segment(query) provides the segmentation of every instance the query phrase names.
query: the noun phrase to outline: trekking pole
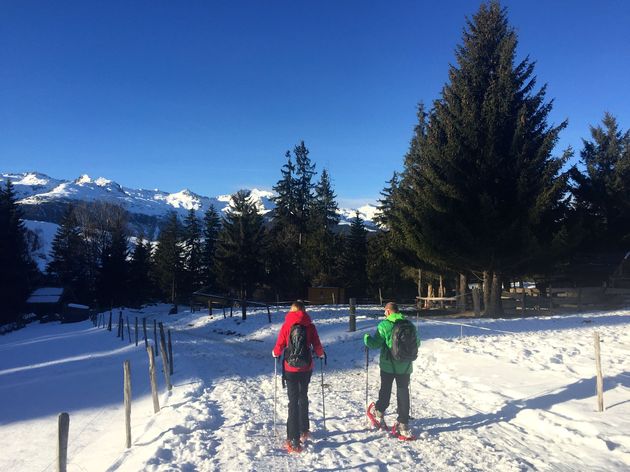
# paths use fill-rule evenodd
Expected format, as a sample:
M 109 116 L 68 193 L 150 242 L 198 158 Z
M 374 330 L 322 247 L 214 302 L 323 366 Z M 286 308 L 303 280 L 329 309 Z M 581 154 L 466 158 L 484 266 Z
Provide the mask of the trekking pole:
M 274 434 L 276 434 L 277 436 L 276 420 L 276 416 L 277 394 L 277 357 L 274 357 L 274 398 L 273 419 L 273 424 Z
M 369 349 L 366 345 L 365 349 L 366 357 L 366 375 L 365 396 L 365 401 L 366 413 L 367 411 L 369 406 L 368 401 L 368 390 L 369 370 Z
M 324 357 L 320 359 L 321 381 L 322 395 L 322 399 L 323 421 L 323 427 L 325 431 L 326 429 L 326 422 L 325 405 L 324 384 L 323 364 L 327 360 L 327 356 L 324 352 Z

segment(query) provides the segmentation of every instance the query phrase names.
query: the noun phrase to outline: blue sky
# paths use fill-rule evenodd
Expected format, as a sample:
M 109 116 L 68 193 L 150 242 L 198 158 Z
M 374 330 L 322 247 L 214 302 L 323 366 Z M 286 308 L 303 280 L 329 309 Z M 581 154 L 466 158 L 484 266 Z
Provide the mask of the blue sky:
M 477 12 L 477 1 L 195 1 L 16 1 L 0 0 L 0 171 L 40 171 L 55 177 L 72 179 L 83 173 L 110 178 L 126 186 L 174 191 L 186 188 L 204 195 L 231 193 L 243 187 L 271 188 L 279 178 L 285 151 L 304 139 L 318 170 L 328 168 L 341 204 L 349 207 L 375 200 L 394 170 L 400 170 L 415 121 L 416 103 L 430 103 L 439 96 L 466 18 Z M 630 3 L 624 0 L 604 1 L 502 1 L 519 36 L 518 56 L 535 60 L 539 84 L 548 83 L 548 98 L 554 98 L 553 123 L 569 118 L 569 127 L 561 135 L 560 147 L 581 148 L 581 137 L 589 137 L 589 125 L 599 123 L 605 110 L 615 114 L 624 130 L 630 128 Z

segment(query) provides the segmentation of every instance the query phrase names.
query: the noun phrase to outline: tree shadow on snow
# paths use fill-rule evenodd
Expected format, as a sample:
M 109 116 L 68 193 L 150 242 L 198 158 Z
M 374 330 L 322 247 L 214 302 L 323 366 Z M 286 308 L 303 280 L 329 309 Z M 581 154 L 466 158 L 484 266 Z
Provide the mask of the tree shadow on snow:
M 441 433 L 466 429 L 474 429 L 502 422 L 510 422 L 522 411 L 529 409 L 534 410 L 548 410 L 555 405 L 571 400 L 580 400 L 596 396 L 596 377 L 583 379 L 547 394 L 532 398 L 518 399 L 507 402 L 500 410 L 490 413 L 480 413 L 465 417 L 419 419 L 422 429 L 433 436 Z M 616 376 L 606 378 L 604 388 L 610 389 L 620 385 L 630 389 L 630 373 L 626 372 Z M 595 402 L 592 408 L 595 412 Z

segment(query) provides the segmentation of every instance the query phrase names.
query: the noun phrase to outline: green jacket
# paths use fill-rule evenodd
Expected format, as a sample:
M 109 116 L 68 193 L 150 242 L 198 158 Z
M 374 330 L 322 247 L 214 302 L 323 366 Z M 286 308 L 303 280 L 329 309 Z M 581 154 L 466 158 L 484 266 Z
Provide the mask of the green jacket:
M 400 313 L 392 313 L 378 324 L 376 333 L 373 337 L 366 333 L 364 337 L 364 342 L 367 347 L 371 349 L 381 349 L 380 355 L 379 364 L 381 370 L 388 373 L 403 374 L 409 374 L 413 372 L 413 362 L 397 361 L 391 359 L 390 351 L 392 344 L 392 333 L 394 322 L 406 318 Z M 420 339 L 418 338 L 417 342 L 420 347 Z

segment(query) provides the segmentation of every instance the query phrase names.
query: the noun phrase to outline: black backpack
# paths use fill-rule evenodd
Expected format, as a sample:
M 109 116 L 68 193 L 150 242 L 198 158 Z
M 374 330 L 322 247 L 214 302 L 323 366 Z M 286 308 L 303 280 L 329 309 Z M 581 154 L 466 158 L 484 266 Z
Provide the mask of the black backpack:
M 310 366 L 311 362 L 311 354 L 307 344 L 307 331 L 306 326 L 296 323 L 290 328 L 288 343 L 285 353 L 285 359 L 289 366 L 298 368 Z
M 406 319 L 395 321 L 392 331 L 392 339 L 391 356 L 394 360 L 410 362 L 416 360 L 418 356 L 418 351 L 416 329 L 412 322 Z

